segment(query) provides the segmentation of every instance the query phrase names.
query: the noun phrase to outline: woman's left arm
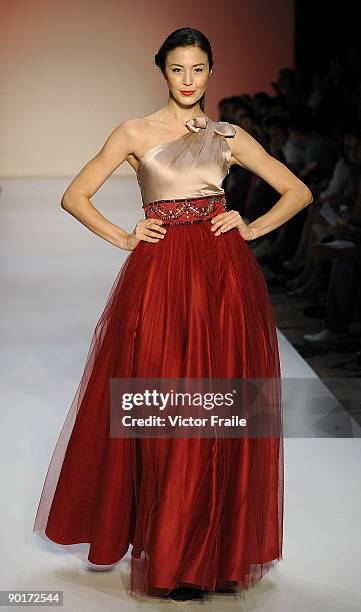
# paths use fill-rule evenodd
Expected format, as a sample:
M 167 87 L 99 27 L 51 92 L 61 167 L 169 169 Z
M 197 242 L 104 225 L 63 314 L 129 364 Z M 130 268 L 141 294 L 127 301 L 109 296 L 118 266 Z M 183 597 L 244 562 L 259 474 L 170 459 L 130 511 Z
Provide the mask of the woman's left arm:
M 243 128 L 232 124 L 236 131 L 235 137 L 229 139 L 232 157 L 242 166 L 259 176 L 276 190 L 281 196 L 274 206 L 266 213 L 247 225 L 237 211 L 228 211 L 217 216 L 212 219 L 213 225 L 212 230 L 217 235 L 233 227 L 237 227 L 244 240 L 253 240 L 279 227 L 295 215 L 302 209 L 312 203 L 313 199 L 312 193 L 305 183 L 304 183 L 282 163 L 273 157 L 247 132 Z

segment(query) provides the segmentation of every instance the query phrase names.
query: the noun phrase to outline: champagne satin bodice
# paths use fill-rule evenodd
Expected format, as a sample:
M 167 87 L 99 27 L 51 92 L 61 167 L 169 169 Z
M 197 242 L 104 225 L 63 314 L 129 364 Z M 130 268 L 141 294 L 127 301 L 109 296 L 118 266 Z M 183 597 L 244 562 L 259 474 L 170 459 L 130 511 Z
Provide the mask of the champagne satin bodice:
M 189 132 L 171 141 L 153 147 L 147 150 L 140 160 L 137 177 L 142 197 L 143 205 L 160 200 L 175 199 L 225 194 L 221 184 L 229 171 L 229 165 L 231 154 L 226 138 L 235 136 L 236 130 L 230 123 L 221 121 L 215 122 L 204 116 L 197 116 L 188 120 L 185 124 Z

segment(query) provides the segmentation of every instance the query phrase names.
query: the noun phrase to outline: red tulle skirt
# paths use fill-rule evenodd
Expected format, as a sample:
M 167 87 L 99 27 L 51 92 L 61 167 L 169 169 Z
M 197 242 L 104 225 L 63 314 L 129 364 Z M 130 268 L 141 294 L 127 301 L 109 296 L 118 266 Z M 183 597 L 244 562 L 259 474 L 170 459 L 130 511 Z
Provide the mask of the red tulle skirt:
M 226 210 L 224 196 L 184 199 L 144 206 L 147 216 L 162 218 L 167 231 L 165 238 L 156 243 L 141 241 L 126 258 L 115 280 L 104 309 L 94 331 L 83 374 L 50 462 L 33 528 L 61 546 L 88 543 L 88 563 L 105 566 L 115 564 L 125 556 L 131 543 L 130 593 L 165 596 L 172 588 L 191 585 L 210 591 L 227 588 L 243 590 L 259 580 L 282 556 L 283 510 L 283 438 L 110 438 L 109 433 L 109 382 L 111 378 L 281 378 L 276 330 L 265 280 L 253 253 L 235 227 L 215 237 L 209 219 Z M 281 417 L 280 401 L 276 409 Z

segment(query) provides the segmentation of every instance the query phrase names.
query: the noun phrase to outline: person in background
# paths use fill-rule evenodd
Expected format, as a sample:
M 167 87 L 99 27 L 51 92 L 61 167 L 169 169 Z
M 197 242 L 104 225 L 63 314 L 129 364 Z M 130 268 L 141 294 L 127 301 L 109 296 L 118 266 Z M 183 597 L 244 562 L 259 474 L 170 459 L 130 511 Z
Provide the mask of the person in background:
M 307 106 L 303 105 L 294 108 L 287 123 L 289 135 L 281 150 L 284 156 L 286 165 L 306 183 L 316 197 L 320 189 L 329 183 L 337 158 L 337 151 L 331 138 L 321 134 L 315 129 L 311 111 Z M 255 255 L 265 263 L 273 263 L 281 260 L 283 253 L 287 252 L 292 244 L 297 244 L 307 222 L 308 215 L 314 215 L 312 206 L 308 211 L 303 211 L 297 218 L 293 219 L 292 223 L 278 229 L 277 234 L 269 236 L 255 246 Z M 288 295 L 296 296 L 308 294 L 314 290 L 315 276 L 307 279 L 307 286 L 297 287 L 292 288 Z M 284 273 L 280 272 L 279 276 L 280 280 Z M 273 238 L 273 244 L 269 243 Z
M 332 140 L 327 136 L 318 132 L 315 126 L 310 112 L 307 107 L 301 107 L 295 111 L 289 120 L 288 125 L 291 140 L 302 149 L 302 166 L 299 170 L 298 175 L 302 180 L 306 181 L 310 188 L 316 183 L 324 180 L 326 181 L 331 178 L 333 169 L 336 161 L 337 151 Z
M 280 69 L 277 80 L 271 83 L 272 86 L 276 94 L 281 96 L 286 100 L 289 107 L 292 108 L 306 102 L 306 91 L 303 74 L 293 68 L 285 67 Z
M 252 110 L 239 114 L 237 109 L 235 116 L 236 124 L 240 126 L 258 141 L 263 147 L 267 147 L 267 137 L 260 125 L 258 125 L 256 121 L 255 116 Z
M 354 211 L 350 216 L 347 224 L 335 232 L 335 237 L 348 237 L 354 246 L 342 250 L 333 248 L 333 242 L 320 245 L 324 257 L 327 253 L 332 261 L 331 274 L 327 292 L 326 305 L 323 329 L 316 333 L 303 335 L 305 341 L 313 345 L 330 344 L 335 344 L 348 338 L 350 334 L 352 319 L 355 308 L 357 291 L 361 285 L 361 177 L 358 183 L 358 191 Z
M 246 114 L 251 107 L 248 103 L 243 100 L 241 96 L 234 96 L 230 97 L 221 99 L 218 104 L 218 108 L 219 120 L 227 122 L 231 122 L 236 123 L 236 118 L 242 114 Z
M 323 217 L 320 210 L 326 202 L 337 212 L 340 205 L 347 205 L 350 209 L 354 209 L 361 172 L 361 129 L 352 129 L 343 136 L 343 151 L 335 166 L 333 175 L 327 187 L 318 197 L 314 203 L 314 207 L 309 210 L 299 243 L 292 259 L 283 262 L 283 268 L 290 272 L 302 270 L 297 277 L 288 282 L 287 287 L 291 290 L 288 295 L 298 296 L 317 286 L 318 280 L 322 265 L 322 261 L 313 257 L 312 246 L 315 242 L 334 236 L 334 229 Z

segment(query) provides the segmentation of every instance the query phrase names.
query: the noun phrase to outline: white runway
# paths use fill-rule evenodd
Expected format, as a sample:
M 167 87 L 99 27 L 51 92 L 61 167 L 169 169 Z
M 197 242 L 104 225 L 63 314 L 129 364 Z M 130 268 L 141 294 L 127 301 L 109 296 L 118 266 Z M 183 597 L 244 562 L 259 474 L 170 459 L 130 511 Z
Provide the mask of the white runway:
M 113 612 L 140 610 L 178 609 L 181 604 L 160 599 L 137 601 L 127 595 L 122 580 L 127 571 L 127 559 L 112 572 L 89 572 L 79 560 L 59 547 L 34 535 L 32 529 L 38 502 L 51 455 L 80 379 L 93 330 L 102 311 L 113 282 L 128 252 L 116 248 L 94 235 L 60 207 L 60 198 L 71 179 L 38 179 L 6 180 L 1 181 L 2 318 L 1 367 L 2 374 L 1 431 L 1 549 L 0 590 L 61 590 L 64 594 L 64 611 Z M 359 611 L 361 607 L 360 554 L 361 546 L 361 448 L 359 427 L 341 410 L 336 410 L 334 418 L 339 437 L 333 438 L 322 413 L 310 415 L 306 397 L 314 391 L 313 382 L 321 388 L 322 384 L 313 371 L 279 331 L 282 377 L 303 380 L 286 399 L 284 406 L 285 442 L 285 499 L 283 560 L 264 577 L 262 581 L 240 599 L 218 594 L 202 609 L 290 612 L 321 612 Z M 136 179 L 114 178 L 108 180 L 92 199 L 93 204 L 111 221 L 130 232 L 143 213 Z M 184 604 L 191 609 L 200 604 Z M 295 437 L 296 430 L 302 437 Z

